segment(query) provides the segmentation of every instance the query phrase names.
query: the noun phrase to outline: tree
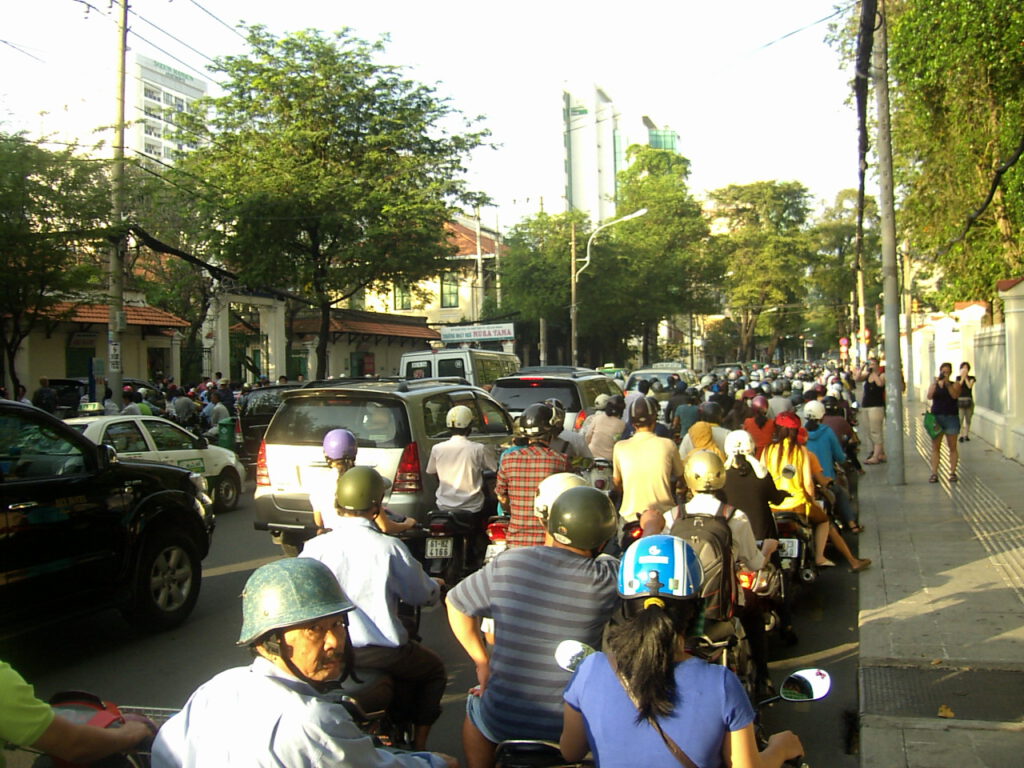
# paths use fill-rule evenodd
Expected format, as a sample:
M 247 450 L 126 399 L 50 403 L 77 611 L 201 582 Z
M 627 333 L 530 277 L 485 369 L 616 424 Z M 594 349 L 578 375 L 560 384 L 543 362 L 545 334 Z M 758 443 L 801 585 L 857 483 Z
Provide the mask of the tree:
M 226 76 L 225 95 L 203 102 L 210 114 L 182 113 L 183 133 L 202 136 L 201 146 L 180 162 L 184 186 L 195 186 L 195 176 L 205 180 L 204 194 L 215 200 L 208 210 L 223 234 L 221 247 L 225 261 L 250 285 L 286 286 L 306 296 L 320 314 L 317 377 L 325 377 L 330 309 L 363 289 L 397 282 L 412 283 L 443 270 L 454 249 L 446 240 L 443 227 L 458 206 L 482 202 L 469 192 L 462 177 L 466 155 L 481 144 L 486 134 L 465 121 L 455 133 L 457 112 L 431 88 L 404 78 L 400 69 L 375 61 L 384 45 L 360 40 L 346 30 L 327 37 L 314 29 L 279 38 L 258 26 L 248 28 L 249 54 L 219 59 L 212 69 Z
M 72 146 L 55 153 L 29 142 L 22 135 L 0 134 L 0 253 L 3 257 L 4 278 L 0 286 L 0 338 L 3 344 L 8 373 L 15 388 L 20 384 L 15 363 L 16 355 L 24 340 L 36 329 L 51 326 L 69 314 L 75 303 L 81 302 L 86 292 L 99 286 L 102 273 L 94 246 L 102 244 L 110 206 L 110 194 L 102 163 L 79 157 Z
M 625 317 L 643 340 L 643 362 L 651 363 L 656 354 L 651 345 L 660 322 L 675 315 L 710 311 L 712 298 L 711 286 L 720 281 L 720 264 L 712 259 L 705 247 L 708 229 L 700 207 L 686 184 L 691 169 L 689 160 L 672 151 L 635 144 L 628 149 L 629 166 L 619 174 L 617 210 L 624 215 L 645 207 L 648 211 L 643 217 L 626 222 L 611 230 L 621 261 L 616 290 L 601 292 L 587 291 L 588 327 L 600 333 L 613 333 L 610 322 L 620 325 Z
M 814 254 L 809 275 L 810 296 L 808 318 L 815 333 L 828 339 L 834 344 L 842 336 L 852 337 L 857 333 L 848 310 L 852 294 L 856 290 L 855 255 L 857 189 L 847 189 L 839 192 L 832 206 L 828 208 L 816 219 L 810 232 Z M 865 297 L 879 297 L 881 290 L 881 266 L 879 217 L 876 202 L 869 196 L 865 206 L 864 245 Z
M 711 192 L 709 196 L 714 206 L 712 216 L 725 226 L 727 233 L 714 237 L 714 249 L 726 265 L 724 288 L 728 313 L 736 323 L 739 331 L 739 357 L 746 360 L 753 358 L 755 334 L 762 315 L 770 310 L 779 317 L 766 320 L 772 349 L 800 315 L 806 292 L 804 275 L 811 258 L 810 241 L 805 227 L 809 213 L 809 191 L 799 182 L 764 181 L 746 185 L 733 185 Z

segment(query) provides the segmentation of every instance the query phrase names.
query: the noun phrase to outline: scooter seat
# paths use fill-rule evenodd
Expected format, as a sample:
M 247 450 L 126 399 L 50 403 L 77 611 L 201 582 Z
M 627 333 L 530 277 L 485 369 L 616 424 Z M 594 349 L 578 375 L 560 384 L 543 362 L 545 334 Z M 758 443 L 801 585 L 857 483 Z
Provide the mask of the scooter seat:
M 732 621 L 718 621 L 706 619 L 704 625 L 704 632 L 703 636 L 708 641 L 716 644 L 725 642 L 735 635 L 735 629 Z

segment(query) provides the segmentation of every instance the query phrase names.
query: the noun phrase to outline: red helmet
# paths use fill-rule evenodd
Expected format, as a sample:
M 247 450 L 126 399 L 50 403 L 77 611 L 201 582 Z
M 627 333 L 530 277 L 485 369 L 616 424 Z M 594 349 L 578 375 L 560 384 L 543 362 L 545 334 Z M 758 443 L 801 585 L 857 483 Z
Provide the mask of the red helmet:
M 769 405 L 767 398 L 762 395 L 756 395 L 751 401 L 751 407 L 756 413 L 763 414 L 768 411 Z

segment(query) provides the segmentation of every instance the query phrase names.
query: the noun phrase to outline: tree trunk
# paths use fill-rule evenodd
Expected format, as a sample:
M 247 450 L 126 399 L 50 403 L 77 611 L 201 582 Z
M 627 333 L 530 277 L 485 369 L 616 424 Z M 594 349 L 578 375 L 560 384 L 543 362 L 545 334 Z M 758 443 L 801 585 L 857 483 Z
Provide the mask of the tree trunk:
M 327 378 L 327 351 L 329 336 L 331 309 L 331 304 L 329 300 L 321 301 L 319 306 L 320 312 L 320 322 L 317 345 L 316 349 L 317 353 L 317 359 L 316 378 L 321 380 Z

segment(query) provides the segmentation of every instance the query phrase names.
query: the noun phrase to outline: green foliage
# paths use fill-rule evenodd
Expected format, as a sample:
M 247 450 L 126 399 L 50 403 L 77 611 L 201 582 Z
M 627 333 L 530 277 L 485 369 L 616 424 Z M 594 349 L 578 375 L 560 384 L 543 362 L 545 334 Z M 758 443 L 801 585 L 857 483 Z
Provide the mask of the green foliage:
M 890 68 L 893 81 L 893 131 L 897 178 L 902 192 L 901 225 L 910 231 L 915 252 L 923 252 L 943 274 L 936 297 L 947 307 L 956 300 L 995 299 L 995 280 L 1022 274 L 1021 232 L 1024 221 L 1024 170 L 1019 163 L 1004 176 L 989 207 L 962 242 L 947 248 L 988 194 L 994 173 L 1024 138 L 1024 6 L 992 0 L 964 3 L 953 0 L 913 0 L 896 5 L 891 11 Z
M 723 286 L 728 312 L 739 329 L 739 359 L 752 359 L 756 332 L 764 315 L 763 333 L 770 337 L 770 346 L 802 323 L 802 313 L 807 291 L 804 274 L 812 259 L 812 240 L 806 228 L 809 212 L 809 191 L 799 182 L 770 181 L 743 185 L 732 185 L 709 194 L 714 207 L 713 217 L 726 231 L 714 238 L 714 251 L 727 267 Z
M 205 137 L 203 144 L 183 163 L 184 186 L 195 187 L 195 177 L 205 178 L 209 212 L 223 233 L 220 249 L 226 262 L 249 284 L 284 286 L 303 294 L 320 310 L 322 328 L 332 307 L 365 287 L 381 287 L 397 281 L 411 283 L 438 272 L 453 250 L 442 229 L 457 207 L 481 201 L 467 189 L 462 175 L 467 154 L 482 143 L 485 134 L 468 123 L 456 127 L 457 113 L 431 88 L 404 78 L 400 69 L 375 61 L 384 46 L 356 39 L 347 30 L 328 36 L 314 29 L 279 38 L 258 26 L 248 29 L 249 54 L 220 59 L 213 69 L 226 77 L 225 95 L 205 101 L 211 113 L 182 115 L 183 131 Z M 318 377 L 326 374 L 326 334 L 321 332 Z
M 29 142 L 20 135 L 0 134 L 0 246 L 4 267 L 4 278 L 0 287 L 0 334 L 7 360 L 7 369 L 14 385 L 18 383 L 15 356 L 24 339 L 35 329 L 60 319 L 57 305 L 64 302 L 79 303 L 89 290 L 100 286 L 102 274 L 95 248 L 103 243 L 110 204 L 110 194 L 102 164 L 76 156 L 74 146 L 54 153 Z
M 839 191 L 833 205 L 825 210 L 811 229 L 812 246 L 815 252 L 808 278 L 809 295 L 807 320 L 814 333 L 825 344 L 835 346 L 839 337 L 852 335 L 857 331 L 851 325 L 850 303 L 852 294 L 856 293 L 856 217 L 857 190 L 853 189 Z M 877 301 L 882 289 L 879 220 L 877 206 L 872 197 L 865 200 L 864 237 L 863 249 L 865 276 L 865 295 L 869 313 L 872 303 Z

